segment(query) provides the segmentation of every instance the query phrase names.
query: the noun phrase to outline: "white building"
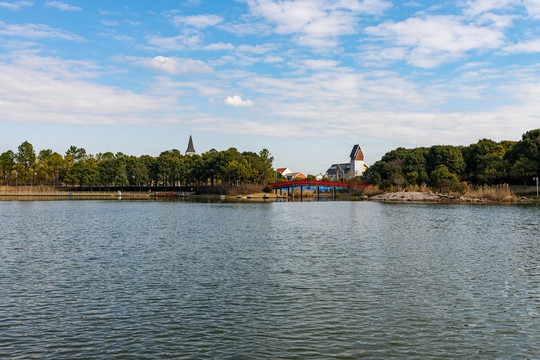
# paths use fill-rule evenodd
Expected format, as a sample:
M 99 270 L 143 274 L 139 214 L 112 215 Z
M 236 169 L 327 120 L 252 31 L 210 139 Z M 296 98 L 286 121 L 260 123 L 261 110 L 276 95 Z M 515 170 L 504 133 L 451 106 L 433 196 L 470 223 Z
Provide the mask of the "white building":
M 332 164 L 331 166 L 327 171 L 326 175 L 330 180 L 348 179 L 353 178 L 357 176 L 362 176 L 366 168 L 364 161 L 364 156 L 359 144 L 354 145 L 350 155 L 350 163 Z
M 365 170 L 364 156 L 362 151 L 359 145 L 354 145 L 350 155 L 350 171 L 349 178 L 352 178 L 358 176 L 362 176 Z

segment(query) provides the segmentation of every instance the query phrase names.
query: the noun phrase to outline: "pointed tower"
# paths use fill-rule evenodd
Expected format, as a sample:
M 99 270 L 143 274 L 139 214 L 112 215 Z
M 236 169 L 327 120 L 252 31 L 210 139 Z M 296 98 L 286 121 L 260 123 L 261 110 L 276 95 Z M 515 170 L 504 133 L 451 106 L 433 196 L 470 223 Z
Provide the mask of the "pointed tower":
M 191 156 L 196 154 L 196 152 L 193 145 L 192 137 L 190 134 L 188 146 L 186 151 L 186 155 Z
M 364 155 L 360 147 L 360 145 L 354 145 L 350 155 L 350 177 L 361 176 L 363 175 L 364 169 Z

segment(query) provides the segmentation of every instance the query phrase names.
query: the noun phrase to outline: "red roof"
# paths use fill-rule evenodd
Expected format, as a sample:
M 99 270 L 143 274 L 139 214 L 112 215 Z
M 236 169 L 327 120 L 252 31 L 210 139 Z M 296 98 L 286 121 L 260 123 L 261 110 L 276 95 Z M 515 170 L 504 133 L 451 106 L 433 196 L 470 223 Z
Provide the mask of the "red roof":
M 287 171 L 287 168 L 279 168 L 277 169 L 276 170 L 276 171 L 282 174 L 286 169 Z

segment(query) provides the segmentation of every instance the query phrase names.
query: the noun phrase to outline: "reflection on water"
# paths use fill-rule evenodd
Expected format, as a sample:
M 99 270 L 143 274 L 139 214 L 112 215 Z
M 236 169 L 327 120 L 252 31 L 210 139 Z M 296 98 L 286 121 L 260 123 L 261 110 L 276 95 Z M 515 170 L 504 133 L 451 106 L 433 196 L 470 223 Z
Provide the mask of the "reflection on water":
M 400 357 L 425 358 L 540 358 L 540 266 L 539 207 L 420 204 L 386 204 L 366 202 L 251 203 L 231 204 L 227 203 L 82 201 L 33 202 L 0 202 L 0 358 L 272 358 L 385 358 Z

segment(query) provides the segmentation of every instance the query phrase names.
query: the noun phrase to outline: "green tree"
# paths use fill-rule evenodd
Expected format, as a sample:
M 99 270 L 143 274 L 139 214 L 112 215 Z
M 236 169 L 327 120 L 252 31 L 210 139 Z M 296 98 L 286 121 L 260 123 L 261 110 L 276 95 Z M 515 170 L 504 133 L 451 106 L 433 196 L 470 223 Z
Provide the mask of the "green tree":
M 86 151 L 84 148 L 76 148 L 78 147 L 72 145 L 66 152 L 66 158 L 73 162 L 74 163 L 80 161 L 85 160 L 87 156 Z
M 73 167 L 70 169 L 66 175 L 66 181 L 72 184 L 83 185 L 94 185 L 99 183 L 99 176 L 98 165 L 94 157 L 87 157 L 83 160 L 80 160 L 74 163 Z
M 465 170 L 466 166 L 461 149 L 457 147 L 448 145 L 436 145 L 429 148 L 429 150 L 426 155 L 427 172 L 431 173 L 434 170 L 440 165 L 445 165 L 450 172 L 458 176 L 462 174 Z
M 273 179 L 273 164 L 274 158 L 271 154 L 269 150 L 264 148 L 259 152 L 260 160 L 260 164 L 257 170 L 262 176 L 262 181 L 264 184 L 268 183 L 269 179 Z
M 231 185 L 237 182 L 238 178 L 237 169 L 238 168 L 237 163 L 241 160 L 241 155 L 236 148 L 229 148 L 228 150 L 220 152 L 219 160 L 218 165 L 220 177 L 224 182 L 227 182 Z
M 464 179 L 472 183 L 481 184 L 488 184 L 501 183 L 507 180 L 510 168 L 509 164 L 504 158 L 507 152 L 514 146 L 515 142 L 505 141 L 498 143 L 488 139 L 482 139 L 475 144 L 462 148 L 463 157 L 466 163 L 466 168 L 464 174 Z
M 160 182 L 165 186 L 172 184 L 174 176 L 174 156 L 173 152 L 169 150 L 170 151 L 165 151 L 160 154 L 157 159 L 158 177 Z
M 400 158 L 396 158 L 388 163 L 388 170 L 387 170 L 390 175 L 387 180 L 389 181 L 389 185 L 397 187 L 402 187 L 407 185 L 406 179 L 403 175 L 404 167 L 404 160 Z
M 117 170 L 116 176 L 114 180 L 114 185 L 119 186 L 123 186 L 128 184 L 126 165 L 126 162 L 128 157 L 122 153 L 118 151 L 115 155 L 115 159 Z
M 384 160 L 380 160 L 371 165 L 364 174 L 364 178 L 365 178 L 367 183 L 374 185 L 380 185 L 384 180 L 388 179 L 390 175 L 388 171 L 388 165 Z
M 145 184 L 149 186 L 153 184 L 157 184 L 158 180 L 158 175 L 157 162 L 156 158 L 153 157 L 149 155 L 142 155 L 139 159 L 142 164 L 146 167 L 148 174 L 148 182 Z
M 47 159 L 47 168 L 49 172 L 47 176 L 52 177 L 53 181 L 53 185 L 55 185 L 61 181 L 60 176 L 62 172 L 65 168 L 64 158 L 57 152 L 53 152 Z
M 426 168 L 426 160 L 425 156 L 428 151 L 424 148 L 416 148 L 409 151 L 405 157 L 404 162 L 404 169 L 405 177 L 406 181 L 410 184 L 415 184 L 420 185 L 423 183 L 428 183 L 429 179 Z
M 201 155 L 190 155 L 187 169 L 187 178 L 192 182 L 196 182 L 197 186 L 201 185 L 201 183 L 205 183 L 208 179 L 209 175 L 206 167 L 205 166 L 205 161 Z
M 438 165 L 431 173 L 430 175 L 432 186 L 437 187 L 442 191 L 443 187 L 446 185 L 453 185 L 458 183 L 458 179 L 456 175 L 450 172 L 450 170 L 444 165 Z
M 130 185 L 135 186 L 135 185 L 139 186 L 150 183 L 150 177 L 149 170 L 142 158 L 138 158 L 134 156 L 130 156 L 125 159 L 125 165 L 127 180 Z
M 237 170 L 236 170 L 238 178 L 241 182 L 242 183 L 248 183 L 252 181 L 253 179 L 253 175 L 254 171 L 252 163 L 250 162 L 248 157 L 242 157 L 242 159 L 238 162 L 236 162 Z
M 18 151 L 15 157 L 17 164 L 18 176 L 22 182 L 26 185 L 29 181 L 33 181 L 36 163 L 36 155 L 32 145 L 28 141 L 24 141 L 18 148 Z
M 202 154 L 202 160 L 206 179 L 210 179 L 211 185 L 213 185 L 220 179 L 219 174 L 220 176 L 219 169 L 219 153 L 215 149 L 211 149 L 211 150 L 207 152 Z
M 40 175 L 43 179 L 43 185 L 46 185 L 47 181 L 47 177 L 48 178 L 50 174 L 50 170 L 48 164 L 48 158 L 52 155 L 53 151 L 49 149 L 45 149 L 47 150 L 41 150 L 38 155 L 37 159 L 37 166 L 38 178 Z
M 114 185 L 117 179 L 117 176 L 119 172 L 118 162 L 115 156 L 112 152 L 107 152 L 105 153 L 101 153 L 97 155 L 97 164 L 100 182 L 103 185 L 108 185 L 106 186 Z
M 16 169 L 16 164 L 14 151 L 8 150 L 0 155 L 0 170 L 2 174 L 2 182 L 6 184 L 11 184 L 11 177 L 12 171 Z
M 507 153 L 507 160 L 511 163 L 514 175 L 517 169 L 514 169 L 514 165 L 521 159 L 521 164 L 517 166 L 523 170 L 530 169 L 530 173 L 536 176 L 540 176 L 540 129 L 536 129 L 527 132 L 522 135 L 522 139 Z M 522 160 L 523 159 L 527 159 L 529 161 Z
M 523 185 L 527 185 L 537 173 L 537 165 L 531 160 L 525 157 L 520 157 L 512 166 L 510 172 L 513 177 L 522 181 Z

